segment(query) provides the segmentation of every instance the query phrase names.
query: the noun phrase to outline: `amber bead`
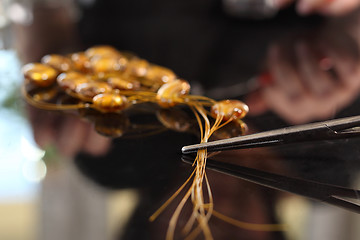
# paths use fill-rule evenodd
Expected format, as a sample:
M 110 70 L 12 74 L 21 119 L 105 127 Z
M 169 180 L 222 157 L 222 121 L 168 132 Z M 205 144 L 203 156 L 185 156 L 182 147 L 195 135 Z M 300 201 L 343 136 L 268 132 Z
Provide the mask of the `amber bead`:
M 95 46 L 90 48 L 85 51 L 85 55 L 90 58 L 97 56 L 103 57 L 106 56 L 118 56 L 122 54 L 116 49 L 110 46 L 104 45 L 101 46 Z
M 76 90 L 75 91 L 79 96 L 87 98 L 92 98 L 96 95 L 103 93 L 108 93 L 112 91 L 112 88 L 105 82 L 86 82 L 88 83 L 83 83 L 76 86 Z
M 94 108 L 100 111 L 105 112 L 115 112 L 120 111 L 126 108 L 128 104 L 127 99 L 126 97 L 118 94 L 103 93 L 105 94 L 99 94 L 93 97 L 93 104 Z
M 103 56 L 99 57 L 93 57 L 90 62 L 91 69 L 92 69 L 94 73 L 103 73 L 117 71 L 124 70 L 127 63 L 127 59 L 119 56 Z
M 174 72 L 167 68 L 160 66 L 156 65 L 152 65 L 147 69 L 146 76 L 145 76 L 148 80 L 162 84 L 170 82 L 176 79 L 176 76 Z
M 63 73 L 58 76 L 57 78 L 57 82 L 59 86 L 65 90 L 70 90 L 75 92 L 78 85 L 86 83 L 88 83 L 92 80 L 86 75 L 78 72 L 66 72 L 68 73 Z
M 43 64 L 37 63 L 30 63 L 25 65 L 22 69 L 24 75 L 26 79 L 33 83 L 37 86 L 42 87 L 47 87 L 53 84 L 54 83 L 58 73 L 55 69 L 49 66 Z
M 41 60 L 42 63 L 52 67 L 60 72 L 66 72 L 71 70 L 72 68 L 72 63 L 70 59 L 61 55 L 53 54 L 49 55 L 45 55 Z
M 38 91 L 31 97 L 36 101 L 48 101 L 52 99 L 58 94 L 58 90 L 54 87 L 50 88 L 40 88 L 40 91 Z
M 126 67 L 126 73 L 132 76 L 139 77 L 143 77 L 146 75 L 148 67 L 149 67 L 149 62 L 143 59 L 136 58 L 132 58 L 128 63 Z
M 70 55 L 70 58 L 72 62 L 75 69 L 84 72 L 88 72 L 90 68 L 90 61 L 88 57 L 82 52 L 77 52 L 79 53 L 74 53 Z
M 176 105 L 176 101 L 180 96 L 188 94 L 190 90 L 190 85 L 187 81 L 178 79 L 178 80 L 173 81 L 165 84 L 161 86 L 161 88 L 157 91 L 157 95 L 156 98 L 159 105 L 166 108 L 171 107 Z
M 244 117 L 248 113 L 249 109 L 247 105 L 241 101 L 237 100 L 222 100 L 224 101 L 220 101 L 213 105 L 211 109 L 211 113 L 212 117 L 216 118 L 218 115 L 222 115 L 224 121 L 231 119 L 240 119 Z
M 113 76 L 115 77 L 111 77 L 107 80 L 109 84 L 109 85 L 115 89 L 126 90 L 136 90 L 140 89 L 141 85 L 140 82 L 134 79 L 122 77 L 120 76 Z

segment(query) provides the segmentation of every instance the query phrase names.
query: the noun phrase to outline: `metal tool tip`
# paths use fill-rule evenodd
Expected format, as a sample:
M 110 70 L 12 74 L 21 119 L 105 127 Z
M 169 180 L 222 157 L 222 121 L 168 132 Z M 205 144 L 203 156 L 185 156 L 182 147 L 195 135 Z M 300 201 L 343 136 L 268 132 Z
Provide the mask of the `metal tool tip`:
M 181 150 L 183 154 L 186 154 L 187 152 L 187 147 L 185 145 L 184 148 L 183 146 Z
M 200 148 L 196 145 L 189 145 L 187 146 L 183 146 L 181 150 L 183 154 L 188 154 L 198 152 L 196 151 Z

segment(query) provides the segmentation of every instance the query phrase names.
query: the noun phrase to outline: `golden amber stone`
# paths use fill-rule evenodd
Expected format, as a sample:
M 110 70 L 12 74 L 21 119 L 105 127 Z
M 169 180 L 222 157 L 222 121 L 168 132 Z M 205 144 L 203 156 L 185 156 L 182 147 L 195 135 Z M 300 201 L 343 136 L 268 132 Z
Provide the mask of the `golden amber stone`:
M 84 72 L 88 72 L 90 68 L 90 61 L 88 57 L 86 56 L 84 52 L 77 52 L 79 53 L 74 53 L 70 55 L 70 58 L 73 64 L 74 68 L 80 71 Z
M 63 73 L 58 76 L 57 78 L 57 82 L 60 87 L 66 90 L 76 91 L 76 87 L 81 84 L 90 82 L 91 80 L 87 75 L 77 72 L 66 72 L 68 73 Z
M 103 93 L 107 93 L 112 91 L 112 88 L 105 82 L 89 82 L 85 83 L 77 84 L 75 92 L 79 95 L 79 97 L 89 98 L 93 98 L 96 95 Z
M 157 92 L 157 96 L 156 97 L 158 104 L 162 107 L 166 108 L 171 107 L 176 105 L 176 101 L 180 96 L 188 94 L 190 90 L 190 85 L 187 81 L 178 79 L 178 80 L 173 81 L 165 84 L 161 86 Z
M 132 76 L 139 77 L 143 77 L 146 75 L 148 67 L 149 67 L 149 62 L 143 59 L 136 58 L 132 58 L 128 63 L 126 69 L 126 73 Z
M 50 55 L 45 55 L 41 60 L 42 63 L 52 67 L 59 71 L 60 72 L 66 72 L 72 69 L 72 63 L 70 59 L 61 55 L 53 54 Z
M 94 73 L 104 73 L 109 72 L 120 71 L 124 69 L 127 63 L 127 59 L 124 58 L 119 56 L 103 56 L 99 57 L 93 57 L 90 62 L 91 69 L 92 69 Z
M 124 96 L 117 94 L 105 93 L 103 94 L 99 94 L 93 97 L 93 104 L 96 109 L 103 112 L 115 112 L 120 111 L 126 108 L 127 106 L 127 98 Z
M 85 55 L 90 58 L 97 56 L 103 57 L 106 56 L 120 56 L 121 54 L 118 50 L 110 46 L 104 45 L 100 46 L 91 47 L 85 51 Z
M 147 69 L 146 76 L 145 76 L 148 80 L 164 84 L 162 83 L 167 83 L 175 80 L 176 78 L 176 76 L 174 72 L 167 68 L 160 66 L 156 65 L 152 65 Z
M 36 101 L 48 101 L 52 99 L 57 95 L 58 91 L 55 87 L 51 87 L 53 88 L 43 88 L 39 91 L 38 91 L 33 95 L 33 99 Z
M 134 79 L 122 77 L 120 76 L 115 76 L 108 78 L 107 83 L 108 81 L 109 85 L 115 89 L 126 90 L 136 90 L 140 89 L 141 85 L 140 82 Z
M 58 73 L 55 69 L 49 66 L 43 64 L 37 63 L 30 63 L 25 65 L 22 69 L 24 75 L 26 79 L 33 83 L 37 86 L 42 87 L 47 87 L 53 84 L 54 83 Z
M 213 105 L 211 109 L 211 113 L 212 117 L 216 118 L 218 115 L 222 115 L 224 121 L 231 119 L 240 119 L 244 117 L 248 113 L 249 109 L 247 105 L 241 101 L 237 100 L 222 100 L 224 101 L 220 101 Z

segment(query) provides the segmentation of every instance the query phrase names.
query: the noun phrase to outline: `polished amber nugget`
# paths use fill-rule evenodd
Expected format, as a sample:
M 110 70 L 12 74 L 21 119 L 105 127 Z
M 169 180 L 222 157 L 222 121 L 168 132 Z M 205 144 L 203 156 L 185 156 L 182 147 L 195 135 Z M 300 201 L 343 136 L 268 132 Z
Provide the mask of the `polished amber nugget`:
M 117 56 L 121 55 L 119 51 L 116 49 L 110 46 L 102 45 L 104 46 L 98 46 L 92 47 L 88 49 L 85 51 L 85 55 L 90 58 L 97 56 Z
M 79 53 L 74 53 L 70 55 L 70 58 L 72 62 L 75 69 L 84 72 L 88 72 L 90 68 L 90 61 L 88 57 L 86 56 L 84 52 L 77 52 Z
M 59 71 L 60 72 L 66 72 L 72 69 L 72 63 L 70 59 L 61 55 L 53 54 L 49 55 L 47 55 L 42 58 L 41 61 L 42 63 L 52 67 Z
M 146 78 L 151 81 L 157 82 L 161 84 L 167 83 L 175 80 L 176 78 L 176 76 L 174 72 L 167 68 L 160 66 L 155 65 L 151 65 L 148 69 L 146 74 Z
M 110 86 L 116 89 L 127 90 L 136 90 L 140 89 L 141 85 L 140 82 L 134 79 L 126 78 L 124 78 L 120 76 L 116 76 L 108 78 L 107 82 L 108 82 Z
M 112 88 L 105 82 L 87 82 L 89 83 L 84 83 L 77 85 L 75 92 L 80 96 L 78 97 L 92 98 L 97 95 L 103 93 L 108 93 L 112 91 Z
M 94 97 L 93 100 L 94 107 L 98 110 L 104 112 L 115 112 L 120 111 L 126 108 L 127 106 L 127 101 L 126 97 L 116 94 L 105 93 L 103 94 L 99 94 Z
M 31 82 L 40 87 L 47 87 L 53 84 L 54 83 L 58 73 L 55 69 L 49 66 L 43 64 L 37 63 L 29 63 L 31 64 L 26 64 L 22 69 L 24 75 L 26 79 L 27 79 Z
M 219 114 L 223 116 L 223 120 L 226 121 L 230 119 L 240 119 L 244 117 L 248 113 L 249 109 L 247 105 L 241 101 L 237 100 L 222 100 L 224 101 L 220 101 L 213 105 L 211 109 L 211 113 L 212 117 L 216 118 Z
M 91 80 L 87 75 L 77 72 L 66 72 L 68 73 L 63 73 L 58 76 L 57 78 L 57 82 L 59 86 L 65 90 L 70 90 L 75 92 L 78 85 L 90 82 Z
M 127 59 L 124 58 L 119 56 L 104 56 L 100 57 L 93 57 L 90 62 L 91 69 L 92 69 L 94 73 L 103 73 L 110 72 L 119 71 L 124 69 L 127 63 Z
M 175 106 L 178 99 L 181 96 L 188 94 L 190 90 L 190 85 L 187 81 L 178 79 L 178 80 L 173 81 L 165 84 L 158 90 L 156 98 L 158 103 L 161 107 L 167 108 L 170 107 Z

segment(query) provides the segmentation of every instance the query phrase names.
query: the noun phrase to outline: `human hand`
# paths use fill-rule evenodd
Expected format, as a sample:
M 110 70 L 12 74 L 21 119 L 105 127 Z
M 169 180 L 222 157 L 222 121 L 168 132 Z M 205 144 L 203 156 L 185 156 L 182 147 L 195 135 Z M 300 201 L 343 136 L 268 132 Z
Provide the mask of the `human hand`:
M 64 114 L 57 112 L 53 112 L 45 111 L 28 105 L 28 109 L 29 120 L 33 129 L 34 138 L 39 147 L 44 148 L 51 146 L 55 146 L 57 151 L 63 156 L 68 157 L 73 157 L 78 153 L 82 151 L 95 156 L 103 155 L 107 153 L 110 147 L 111 139 L 100 135 L 95 131 L 92 124 L 81 119 L 77 116 Z
M 316 40 L 312 39 L 307 39 L 295 40 L 295 46 L 290 44 L 278 43 L 270 47 L 267 58 L 270 81 L 257 92 L 250 95 L 247 101 L 250 109 L 250 113 L 254 115 L 260 114 L 267 110 L 271 110 L 275 112 L 286 121 L 292 124 L 299 124 L 315 120 L 323 120 L 331 117 L 338 111 L 346 106 L 358 95 L 360 88 L 360 74 L 359 59 L 357 45 L 347 39 L 324 36 Z M 322 40 L 327 38 L 327 42 Z
M 297 0 L 296 5 L 297 10 L 299 14 L 306 15 L 313 13 L 317 13 L 319 14 L 337 16 L 346 14 L 350 12 L 359 6 L 360 6 L 360 0 Z M 275 6 L 282 8 L 296 0 L 273 0 Z

